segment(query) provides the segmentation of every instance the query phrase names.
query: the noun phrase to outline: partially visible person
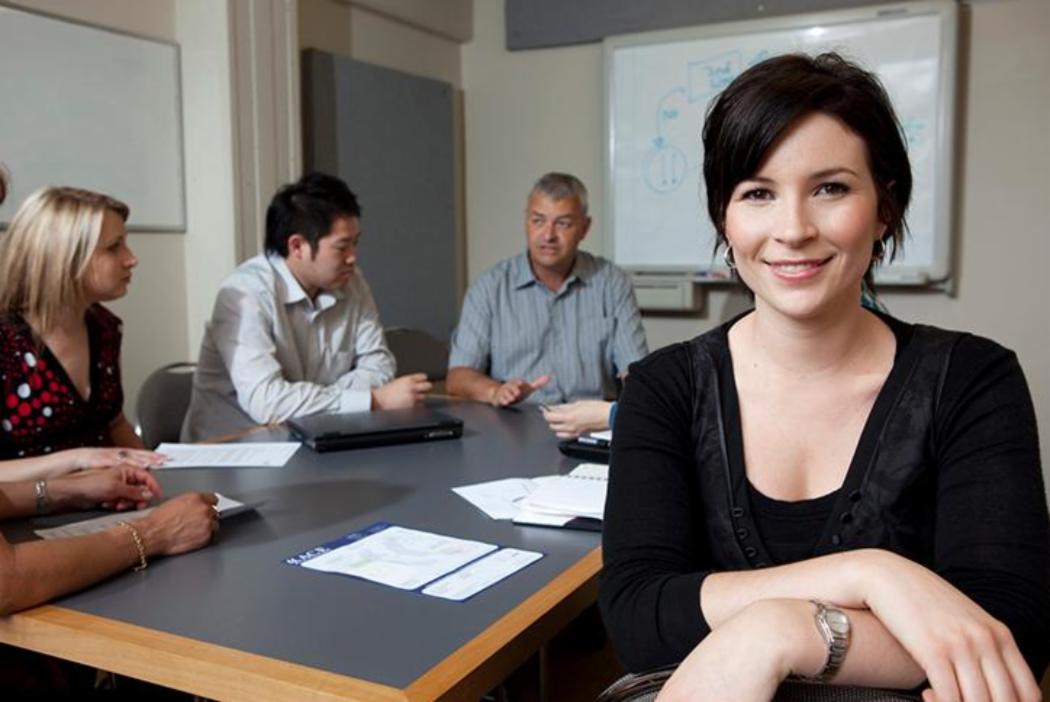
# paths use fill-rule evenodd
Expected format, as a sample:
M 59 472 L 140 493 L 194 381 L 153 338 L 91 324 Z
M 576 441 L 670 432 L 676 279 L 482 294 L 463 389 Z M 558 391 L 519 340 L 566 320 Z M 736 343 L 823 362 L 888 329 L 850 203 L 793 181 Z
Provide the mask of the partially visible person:
M 317 413 L 338 413 L 409 407 L 419 403 L 432 386 L 421 372 L 394 379 L 395 361 L 387 347 L 375 303 L 357 263 L 361 210 L 356 197 L 342 180 L 315 172 L 279 189 L 267 209 L 265 253 L 243 263 L 222 283 L 201 346 L 190 405 L 182 430 L 183 441 L 196 441 L 253 427 Z
M 140 467 L 164 461 L 162 455 L 145 450 L 124 415 L 120 365 L 121 321 L 101 304 L 125 296 L 137 261 L 128 246 L 125 225 L 129 207 L 105 195 L 75 188 L 55 187 L 35 191 L 18 208 L 7 231 L 0 238 L 0 352 L 0 459 L 8 459 L 0 468 L 0 478 L 21 479 L 52 476 L 73 470 L 121 463 Z
M 150 557 L 180 553 L 204 546 L 218 527 L 215 495 L 191 492 L 167 501 L 145 516 L 129 513 L 127 521 L 103 532 L 80 537 L 10 544 L 0 535 L 0 615 L 6 615 L 91 584 L 130 567 L 145 568 Z M 89 470 L 51 479 L 0 481 L 0 519 L 104 506 L 120 510 L 145 507 L 150 501 L 161 496 L 160 486 L 148 471 L 122 460 L 114 467 Z M 80 246 L 56 246 L 56 254 L 74 255 L 79 248 L 88 253 L 98 249 L 88 235 Z M 85 199 L 96 203 L 98 196 L 75 190 L 65 206 L 77 211 Z M 69 215 L 85 230 L 98 229 L 98 217 Z M 84 264 L 93 271 L 89 290 L 107 279 L 96 270 L 101 264 Z M 0 171 L 0 204 L 5 200 L 7 189 L 5 175 Z M 0 476 L 6 476 L 9 461 L 0 463 Z M 104 453 L 98 453 L 101 465 L 112 463 Z M 35 252 L 35 246 L 26 246 L 28 256 Z M 78 266 L 65 263 L 75 271 Z
M 98 533 L 83 536 L 10 544 L 0 536 L 0 615 L 6 615 L 82 588 L 130 568 L 144 569 L 153 557 L 174 555 L 197 549 L 207 544 L 218 527 L 215 495 L 208 493 L 185 493 L 161 503 L 144 517 L 129 511 L 126 521 Z M 89 470 L 48 480 L 0 482 L 0 518 L 7 519 L 41 514 L 106 507 L 119 510 L 140 509 L 161 495 L 161 489 L 148 470 L 124 466 Z
M 590 400 L 579 400 L 574 402 L 555 405 L 545 405 L 541 407 L 542 413 L 550 428 L 559 439 L 574 439 L 585 433 L 606 430 L 613 426 L 617 405 L 616 401 Z
M 902 241 L 912 182 L 907 150 L 889 98 L 875 76 L 834 54 L 773 57 L 746 70 L 715 99 L 702 129 L 708 212 L 738 276 L 754 297 L 754 309 L 694 339 L 662 349 L 633 366 L 618 408 L 603 533 L 602 612 L 620 656 L 631 671 L 679 665 L 660 695 L 661 702 L 700 699 L 766 702 L 789 674 L 824 683 L 921 690 L 924 702 L 1026 702 L 1041 699 L 1037 683 L 1050 658 L 1050 535 L 1034 409 L 1016 354 L 978 335 L 904 322 L 860 304 L 862 287 Z
M 612 399 L 617 395 L 619 380 L 629 364 L 647 355 L 646 341 L 630 277 L 610 262 L 577 249 L 590 229 L 586 188 L 576 177 L 561 173 L 548 173 L 540 178 L 529 193 L 525 215 L 527 252 L 501 262 L 481 275 L 468 289 L 451 347 L 446 385 L 449 393 L 503 407 L 526 401 L 549 404 L 584 399 Z

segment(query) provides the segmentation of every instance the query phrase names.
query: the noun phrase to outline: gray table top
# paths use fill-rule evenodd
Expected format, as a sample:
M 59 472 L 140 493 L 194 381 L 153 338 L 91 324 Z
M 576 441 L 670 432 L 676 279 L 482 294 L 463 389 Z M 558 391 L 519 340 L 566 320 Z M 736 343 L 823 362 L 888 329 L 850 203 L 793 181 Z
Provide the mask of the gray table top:
M 472 639 L 600 544 L 598 533 L 517 525 L 489 518 L 449 489 L 456 486 L 508 477 L 525 477 L 566 472 L 579 462 L 559 455 L 555 439 L 534 406 L 497 410 L 479 404 L 453 402 L 440 409 L 465 420 L 462 439 L 318 454 L 303 446 L 283 468 L 191 469 L 157 472 L 168 495 L 194 489 L 218 491 L 237 500 L 258 504 L 256 511 L 225 520 L 214 544 L 195 553 L 153 561 L 145 572 L 130 573 L 56 602 L 63 607 L 401 689 Z M 380 521 L 457 537 L 543 552 L 546 557 L 465 602 L 453 602 L 346 577 L 285 565 L 285 558 Z M 283 440 L 287 433 L 253 435 L 254 440 Z

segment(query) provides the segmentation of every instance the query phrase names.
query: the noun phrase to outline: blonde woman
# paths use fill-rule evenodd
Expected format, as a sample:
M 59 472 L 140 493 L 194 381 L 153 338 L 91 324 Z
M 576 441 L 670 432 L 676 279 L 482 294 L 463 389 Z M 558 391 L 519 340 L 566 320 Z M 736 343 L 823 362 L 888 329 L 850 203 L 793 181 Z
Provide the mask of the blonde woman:
M 70 471 L 122 463 L 142 467 L 164 460 L 162 455 L 146 451 L 122 412 L 123 398 L 120 370 L 121 321 L 100 304 L 125 296 L 137 260 L 127 245 L 125 223 L 129 211 L 127 205 L 101 194 L 79 189 L 50 187 L 36 191 L 19 207 L 8 230 L 0 236 L 0 332 L 0 459 L 9 459 L 2 468 L 5 480 L 51 477 Z

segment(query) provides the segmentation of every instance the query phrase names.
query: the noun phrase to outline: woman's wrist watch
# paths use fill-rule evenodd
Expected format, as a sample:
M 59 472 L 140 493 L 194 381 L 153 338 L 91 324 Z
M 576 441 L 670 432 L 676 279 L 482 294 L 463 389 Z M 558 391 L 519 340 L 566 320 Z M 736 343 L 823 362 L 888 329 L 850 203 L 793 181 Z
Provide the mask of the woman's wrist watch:
M 46 479 L 39 479 L 34 484 L 34 493 L 36 514 L 41 515 L 47 514 L 50 510 L 51 502 L 48 492 Z
M 850 621 L 845 612 L 834 604 L 813 600 L 812 602 L 816 607 L 815 622 L 819 632 L 825 643 L 827 649 L 825 661 L 820 671 L 814 676 L 805 679 L 821 683 L 827 683 L 837 674 L 843 663 L 850 645 L 851 633 Z

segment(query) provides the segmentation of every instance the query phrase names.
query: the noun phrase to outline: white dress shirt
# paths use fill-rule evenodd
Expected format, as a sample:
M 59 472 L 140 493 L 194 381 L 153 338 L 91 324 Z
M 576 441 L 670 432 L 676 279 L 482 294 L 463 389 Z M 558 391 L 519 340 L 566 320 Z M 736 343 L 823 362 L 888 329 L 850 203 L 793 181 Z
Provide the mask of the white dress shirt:
M 370 410 L 372 388 L 388 383 L 395 375 L 395 360 L 387 348 L 371 291 L 358 269 L 342 289 L 321 292 L 311 301 L 280 256 L 259 255 L 243 263 L 223 282 L 202 341 L 190 406 L 182 428 L 182 441 L 196 441 L 227 434 L 256 425 L 280 422 L 290 418 L 325 412 L 338 413 Z

